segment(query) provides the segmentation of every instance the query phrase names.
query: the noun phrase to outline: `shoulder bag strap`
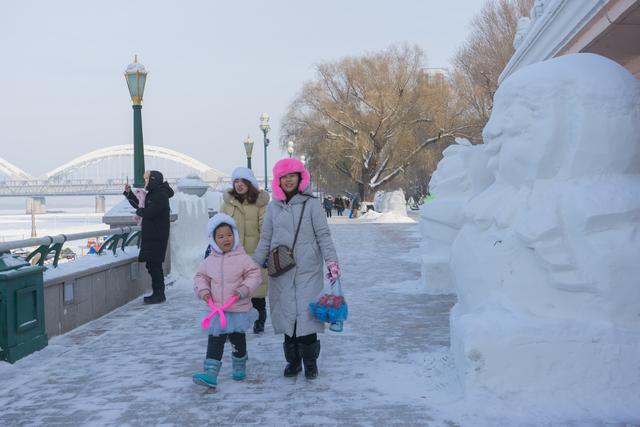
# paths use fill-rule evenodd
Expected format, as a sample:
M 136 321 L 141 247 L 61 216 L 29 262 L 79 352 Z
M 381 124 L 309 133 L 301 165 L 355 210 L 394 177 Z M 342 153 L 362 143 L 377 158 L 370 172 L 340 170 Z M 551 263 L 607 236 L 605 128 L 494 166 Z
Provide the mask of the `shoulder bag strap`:
M 303 205 L 299 221 L 296 231 L 293 244 L 291 248 L 291 253 L 293 253 L 297 239 L 299 231 L 302 221 L 304 212 L 308 199 L 303 202 Z

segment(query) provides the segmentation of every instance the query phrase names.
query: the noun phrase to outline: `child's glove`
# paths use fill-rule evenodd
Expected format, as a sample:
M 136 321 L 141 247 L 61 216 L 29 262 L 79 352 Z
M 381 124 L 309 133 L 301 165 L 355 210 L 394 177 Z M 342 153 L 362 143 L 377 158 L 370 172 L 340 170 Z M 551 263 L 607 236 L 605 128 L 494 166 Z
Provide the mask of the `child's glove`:
M 235 294 L 238 298 L 239 299 L 244 299 L 246 296 L 239 288 L 235 290 L 234 291 L 234 296 Z
M 333 282 L 337 280 L 341 275 L 341 273 L 338 262 L 336 261 L 329 261 L 326 265 L 328 269 L 328 273 L 326 274 L 326 278 L 331 281 Z

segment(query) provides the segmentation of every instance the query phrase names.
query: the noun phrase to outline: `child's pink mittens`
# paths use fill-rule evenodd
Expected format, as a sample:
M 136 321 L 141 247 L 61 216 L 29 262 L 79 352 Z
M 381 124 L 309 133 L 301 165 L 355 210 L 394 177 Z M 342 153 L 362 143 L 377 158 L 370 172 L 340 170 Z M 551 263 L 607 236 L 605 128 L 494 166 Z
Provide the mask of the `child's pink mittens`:
M 341 275 L 341 273 L 339 265 L 337 261 L 330 261 L 326 263 L 326 265 L 328 269 L 328 273 L 326 274 L 326 278 L 332 282 L 337 280 Z

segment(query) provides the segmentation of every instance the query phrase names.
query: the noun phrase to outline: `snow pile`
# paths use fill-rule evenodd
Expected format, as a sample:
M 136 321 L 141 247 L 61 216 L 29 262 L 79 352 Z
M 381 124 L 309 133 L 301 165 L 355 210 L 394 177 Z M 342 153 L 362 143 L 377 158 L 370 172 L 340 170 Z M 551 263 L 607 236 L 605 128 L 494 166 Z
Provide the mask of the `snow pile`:
M 409 218 L 406 212 L 406 203 L 403 190 L 397 190 L 392 192 L 376 192 L 374 199 L 374 207 L 375 211 L 369 211 L 359 217 L 360 221 L 382 223 L 415 223 L 413 219 Z
M 474 146 L 466 139 L 456 139 L 456 143 L 445 149 L 441 160 L 428 185 L 433 198 L 421 206 L 422 262 L 422 281 L 429 294 L 445 294 L 454 293 L 453 276 L 449 263 L 452 243 L 466 219 L 462 209 L 470 199 L 490 185 L 494 177 L 487 169 L 488 156 L 483 146 L 478 145 Z
M 172 211 L 178 214 L 178 220 L 172 224 L 170 239 L 172 271 L 185 278 L 190 279 L 194 277 L 197 268 L 203 257 L 208 244 L 206 234 L 208 218 L 207 205 L 205 198 L 179 192 L 171 199 Z
M 123 197 L 120 201 L 111 208 L 103 217 L 119 217 L 130 216 L 133 223 L 134 220 L 136 209 L 131 206 L 127 199 Z
M 56 267 L 48 266 L 44 273 L 44 281 L 52 282 L 60 278 L 76 274 L 80 272 L 85 272 L 93 268 L 102 267 L 114 263 L 130 260 L 137 260 L 138 256 L 139 250 L 136 246 L 129 246 L 124 249 L 117 249 L 115 254 L 111 251 L 104 251 L 102 255 L 90 254 L 79 257 L 72 262 L 61 263 Z
M 492 116 L 483 133 L 485 146 L 452 148 L 443 159 L 434 178 L 435 199 L 423 208 L 423 229 L 427 234 L 425 246 L 446 259 L 447 243 L 453 241 L 449 258 L 459 302 L 451 312 L 451 347 L 458 372 L 468 395 L 485 392 L 499 396 L 580 404 L 592 411 L 640 416 L 640 261 L 640 83 L 626 70 L 610 60 L 590 53 L 561 57 L 526 67 L 510 76 L 496 92 Z

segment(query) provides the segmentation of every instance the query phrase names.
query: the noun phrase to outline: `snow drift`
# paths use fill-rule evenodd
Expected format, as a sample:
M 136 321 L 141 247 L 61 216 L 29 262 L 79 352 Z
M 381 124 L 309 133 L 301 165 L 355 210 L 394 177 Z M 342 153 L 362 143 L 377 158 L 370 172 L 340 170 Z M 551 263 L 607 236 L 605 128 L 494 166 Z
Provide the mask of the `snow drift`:
M 593 54 L 567 55 L 524 68 L 505 80 L 495 95 L 493 113 L 483 132 L 484 145 L 472 146 L 462 142 L 447 149 L 430 184 L 435 199 L 423 206 L 422 225 L 424 244 L 423 280 L 430 287 L 454 288 L 459 299 L 450 316 L 451 347 L 458 372 L 467 393 L 488 392 L 502 396 L 524 395 L 536 399 L 573 399 L 592 409 L 640 411 L 640 125 L 640 82 L 617 63 Z

